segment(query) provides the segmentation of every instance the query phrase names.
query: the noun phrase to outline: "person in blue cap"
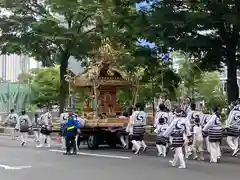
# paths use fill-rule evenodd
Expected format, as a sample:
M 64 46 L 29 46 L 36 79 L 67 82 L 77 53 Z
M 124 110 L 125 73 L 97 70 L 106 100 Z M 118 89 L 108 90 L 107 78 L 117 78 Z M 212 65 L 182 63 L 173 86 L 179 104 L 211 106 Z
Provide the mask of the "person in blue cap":
M 72 148 L 73 150 L 73 154 L 75 154 L 76 156 L 77 152 L 76 142 L 75 139 L 78 132 L 79 134 L 80 130 L 80 126 L 78 122 L 74 116 L 73 112 L 71 111 L 72 110 L 68 111 L 68 119 L 65 127 L 66 131 L 66 153 L 65 151 L 64 155 L 69 155 L 71 154 L 70 152 Z

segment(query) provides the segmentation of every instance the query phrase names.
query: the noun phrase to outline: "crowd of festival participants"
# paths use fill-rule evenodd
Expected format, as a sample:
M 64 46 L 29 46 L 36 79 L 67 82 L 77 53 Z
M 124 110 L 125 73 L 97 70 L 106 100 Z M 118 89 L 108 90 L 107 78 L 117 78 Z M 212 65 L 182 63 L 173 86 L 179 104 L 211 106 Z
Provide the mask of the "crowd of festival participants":
M 240 133 L 240 102 L 239 100 L 232 102 L 228 116 L 224 124 L 221 123 L 221 117 L 217 106 L 212 107 L 212 112 L 204 112 L 196 110 L 196 104 L 192 102 L 190 98 L 186 98 L 182 106 L 171 109 L 168 103 L 162 102 L 157 109 L 153 125 L 156 136 L 156 143 L 157 155 L 160 157 L 166 157 L 169 151 L 173 151 L 173 160 L 169 161 L 172 166 L 178 166 L 180 168 L 186 168 L 186 164 L 185 160 L 191 156 L 194 160 L 204 161 L 204 157 L 203 153 L 205 148 L 209 154 L 210 163 L 217 163 L 221 157 L 221 150 L 220 145 L 223 137 L 225 134 L 227 143 L 232 150 L 232 156 L 237 156 L 239 151 L 238 144 Z M 53 125 L 52 122 L 52 116 L 46 109 L 41 112 L 37 112 L 32 121 L 23 109 L 20 116 L 12 109 L 10 114 L 8 116 L 6 122 L 13 128 L 12 137 L 15 138 L 16 134 L 20 132 L 21 141 L 21 145 L 25 146 L 27 142 L 28 134 L 30 130 L 34 132 L 35 140 L 37 144 L 36 147 L 40 148 L 46 145 L 46 147 L 51 147 L 51 134 Z M 145 128 L 147 124 L 147 115 L 144 111 L 144 107 L 140 103 L 129 109 L 129 112 L 125 112 L 120 118 L 129 118 L 129 123 L 124 129 L 124 133 L 120 133 L 120 140 L 124 148 L 128 147 L 124 137 L 127 133 L 132 144 L 133 153 L 137 155 L 146 150 L 147 146 L 144 140 Z M 77 134 L 80 133 L 80 128 L 84 126 L 84 120 L 70 110 L 70 111 L 60 114 L 61 129 L 60 133 L 62 148 L 66 150 L 66 155 L 75 154 L 77 153 L 76 139 Z
M 21 146 L 27 146 L 29 132 L 32 132 L 34 135 L 37 148 L 41 148 L 45 146 L 50 148 L 52 143 L 51 140 L 51 135 L 53 126 L 53 122 L 51 113 L 46 109 L 48 108 L 44 108 L 36 112 L 34 118 L 30 119 L 25 110 L 22 110 L 20 114 L 15 113 L 14 109 L 11 109 L 9 114 L 4 124 L 8 124 L 12 129 L 12 140 L 16 139 L 20 134 Z M 84 122 L 83 119 L 79 118 L 77 114 L 72 112 L 72 110 L 68 110 L 60 115 L 60 121 L 61 127 L 59 136 L 63 149 L 67 149 L 65 155 L 77 154 L 76 140 L 76 136 L 80 133 L 80 127 L 84 126 Z

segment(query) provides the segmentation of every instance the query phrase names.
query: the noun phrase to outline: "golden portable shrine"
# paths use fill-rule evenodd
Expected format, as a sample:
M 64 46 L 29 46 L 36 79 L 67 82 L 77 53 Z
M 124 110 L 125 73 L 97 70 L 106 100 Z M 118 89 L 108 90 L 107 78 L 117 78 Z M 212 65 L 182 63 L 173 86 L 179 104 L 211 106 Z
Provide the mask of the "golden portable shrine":
M 116 116 L 120 116 L 123 111 L 123 109 L 121 105 L 117 103 L 117 88 L 122 87 L 127 87 L 132 88 L 132 82 L 123 76 L 122 72 L 113 67 L 109 64 L 103 62 L 102 64 L 95 66 L 90 67 L 87 72 L 79 75 L 75 77 L 74 82 L 74 86 L 78 88 L 83 88 L 86 95 L 87 93 L 90 98 L 85 100 L 83 111 L 85 115 L 87 120 L 86 125 L 93 126 L 97 125 L 102 126 L 108 125 L 109 126 L 118 126 L 126 122 L 120 119 Z M 93 78 L 89 73 L 94 72 Z
M 88 69 L 83 73 L 76 75 L 72 81 L 72 86 L 76 89 L 81 88 L 87 96 L 90 97 L 85 100 L 83 111 L 85 119 L 85 126 L 82 130 L 83 136 L 87 140 L 89 149 L 95 148 L 102 144 L 116 145 L 118 140 L 117 141 L 117 136 L 118 130 L 124 127 L 128 123 L 128 119 L 124 118 L 119 118 L 123 111 L 123 107 L 117 103 L 117 89 L 120 87 L 135 88 L 134 84 L 129 75 L 120 68 L 117 64 L 114 58 L 114 53 L 111 48 L 109 44 L 105 42 L 98 51 L 94 52 L 95 57 Z

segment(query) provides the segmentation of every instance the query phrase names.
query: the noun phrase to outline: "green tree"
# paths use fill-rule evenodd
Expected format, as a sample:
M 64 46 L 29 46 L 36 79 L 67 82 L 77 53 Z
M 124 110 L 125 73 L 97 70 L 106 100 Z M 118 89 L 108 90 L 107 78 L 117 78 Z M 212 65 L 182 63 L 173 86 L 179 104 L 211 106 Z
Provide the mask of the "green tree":
M 64 76 L 67 74 L 68 61 L 70 56 L 73 56 L 80 60 L 86 59 L 89 55 L 90 51 L 99 45 L 103 29 L 104 23 L 102 14 L 106 8 L 104 4 L 99 1 L 91 0 L 50 0 L 37 1 L 27 0 L 12 0 L 10 1 L 1 1 L 0 6 L 2 8 L 9 12 L 8 14 L 1 17 L 1 44 L 0 48 L 2 53 L 23 53 L 36 58 L 38 61 L 42 61 L 44 66 L 51 66 L 57 63 L 61 64 L 60 65 L 60 112 L 62 112 L 64 107 L 67 91 L 67 83 Z
M 175 58 L 179 59 L 177 60 L 179 61 L 175 62 L 179 66 L 178 73 L 181 79 L 181 84 L 184 85 L 179 87 L 182 91 L 180 96 L 182 96 L 181 98 L 183 98 L 183 96 L 188 96 L 192 97 L 193 99 L 195 98 L 196 86 L 198 82 L 201 78 L 203 72 L 201 70 L 196 64 L 192 63 L 189 59 L 189 55 L 185 54 L 182 54 L 176 51 L 174 59 Z
M 50 68 L 45 68 L 39 69 L 34 75 L 33 73 L 31 79 L 32 77 L 31 86 L 32 96 L 31 101 L 32 99 L 32 104 L 39 104 L 50 107 L 53 105 L 58 103 L 59 96 L 60 92 L 59 91 L 60 84 L 59 73 L 60 75 L 59 68 L 57 67 L 48 67 Z
M 166 62 L 160 58 L 158 53 L 154 49 L 144 46 L 137 45 L 132 51 L 123 58 L 122 62 L 125 68 L 131 73 L 133 77 L 137 77 L 138 82 L 136 84 L 140 86 L 138 88 L 137 86 L 138 100 L 146 103 L 150 103 L 154 106 L 154 98 L 158 97 L 162 93 L 166 92 L 170 95 L 172 99 L 176 99 L 176 93 L 175 91 L 178 86 L 180 79 L 178 75 L 173 71 L 171 61 Z M 139 71 L 141 72 L 139 75 Z
M 203 73 L 201 78 L 196 85 L 196 87 L 197 91 L 201 98 L 202 99 L 204 100 L 208 109 L 210 109 L 213 105 L 217 105 L 221 107 L 222 108 L 226 107 L 227 103 L 225 94 L 223 92 L 220 87 L 220 73 L 216 71 L 214 72 L 207 72 Z
M 154 2 L 151 9 L 142 10 L 141 19 L 141 23 L 139 26 L 146 26 L 141 30 L 144 37 L 151 42 L 155 42 L 159 49 L 164 49 L 163 42 L 165 46 L 170 46 L 190 53 L 195 64 L 199 64 L 203 69 L 212 70 L 219 69 L 222 65 L 222 63 L 226 65 L 228 70 L 227 77 L 228 77 L 227 86 L 228 102 L 238 99 L 238 89 L 236 76 L 236 72 L 239 61 L 238 48 L 239 44 L 240 24 L 238 20 L 239 15 L 240 1 L 233 1 L 215 0 L 209 1 L 205 0 L 199 1 L 176 1 L 163 0 Z

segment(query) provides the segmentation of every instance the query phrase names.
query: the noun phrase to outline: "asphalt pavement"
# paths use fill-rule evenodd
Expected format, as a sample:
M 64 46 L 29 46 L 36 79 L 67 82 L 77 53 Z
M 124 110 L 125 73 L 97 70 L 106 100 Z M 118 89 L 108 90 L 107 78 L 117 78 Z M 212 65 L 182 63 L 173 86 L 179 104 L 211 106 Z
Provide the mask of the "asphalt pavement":
M 160 179 L 169 180 L 182 179 L 207 180 L 234 180 L 239 179 L 240 171 L 240 157 L 231 157 L 227 152 L 221 159 L 220 163 L 216 164 L 209 163 L 206 155 L 206 161 L 202 162 L 191 160 L 187 160 L 187 169 L 178 169 L 170 166 L 168 162 L 172 157 L 162 158 L 156 157 L 156 150 L 153 148 L 149 148 L 148 151 L 136 156 L 127 150 L 116 149 L 112 150 L 106 148 L 102 148 L 98 150 L 88 150 L 83 147 L 79 152 L 79 156 L 65 156 L 63 155 L 59 145 L 54 145 L 51 149 L 45 148 L 39 149 L 35 147 L 35 143 L 31 140 L 26 147 L 21 147 L 19 141 L 12 141 L 10 137 L 0 137 L 0 174 L 1 180 L 28 180 L 33 179 L 37 180 L 54 179 L 60 180 L 73 179 L 85 179 L 92 180 L 96 179 L 101 180 L 145 180 Z

